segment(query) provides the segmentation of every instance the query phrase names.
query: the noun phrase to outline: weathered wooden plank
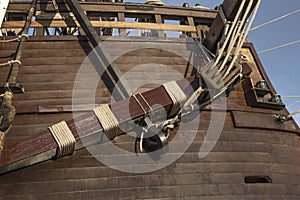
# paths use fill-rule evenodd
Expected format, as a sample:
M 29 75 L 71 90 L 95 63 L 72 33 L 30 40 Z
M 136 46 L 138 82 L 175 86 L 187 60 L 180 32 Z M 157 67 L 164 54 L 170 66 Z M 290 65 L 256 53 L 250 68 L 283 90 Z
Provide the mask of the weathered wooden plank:
M 245 112 L 233 111 L 232 113 L 234 120 L 235 127 L 240 128 L 260 129 L 264 129 L 277 130 L 294 132 L 298 133 L 297 128 L 289 121 L 284 123 L 280 123 L 275 120 L 277 119 L 273 116 L 275 115 L 258 113 L 249 112 Z
M 18 108 L 21 108 L 21 113 L 32 113 L 32 107 L 35 106 L 58 105 L 71 105 L 74 99 L 78 104 L 89 104 L 87 105 L 94 104 L 103 104 L 110 103 L 111 101 L 111 97 L 95 97 L 95 100 L 91 100 L 91 98 L 82 97 L 78 98 L 74 98 L 70 97 L 68 98 L 52 99 L 46 100 L 48 99 L 44 99 L 32 100 L 33 99 L 28 100 L 16 101 L 14 102 L 14 106 Z
M 55 82 L 57 81 L 47 82 L 38 83 L 34 82 L 30 83 L 31 82 L 26 83 L 26 92 L 33 91 L 43 91 L 62 90 L 72 90 L 74 87 L 74 82 L 76 81 L 72 80 L 74 81 L 61 81 Z M 90 89 L 95 88 L 95 84 L 90 81 L 78 81 L 79 84 L 78 85 L 77 89 Z M 98 90 L 108 91 L 102 82 L 99 82 L 97 87 L 97 91 Z
M 26 83 L 51 82 L 58 82 L 63 80 L 67 82 L 68 81 L 74 81 L 77 74 L 78 73 L 68 73 L 64 74 L 55 73 L 49 75 L 54 75 L 51 77 L 47 74 L 25 74 L 24 76 L 20 76 L 19 78 L 19 82 L 22 83 Z M 142 75 L 145 75 L 145 78 L 147 78 L 147 80 L 151 80 L 152 77 L 154 81 L 155 80 L 162 80 L 160 81 L 166 80 L 164 76 L 169 74 L 169 78 L 167 80 L 173 79 L 171 78 L 177 79 L 182 78 L 176 73 L 167 73 L 167 72 L 160 74 L 155 75 L 154 79 L 153 76 L 154 72 L 150 74 L 146 72 L 134 72 L 136 73 L 131 73 L 128 75 L 132 80 L 133 81 L 142 80 Z M 96 74 L 90 73 L 86 73 L 85 76 L 81 76 L 80 79 L 78 77 L 77 81 L 86 81 L 90 80 L 91 82 L 94 81 L 100 81 L 98 75 Z
M 163 23 L 162 16 L 161 15 L 157 15 L 157 14 L 153 17 L 155 18 L 155 22 L 159 24 L 162 24 Z M 162 31 L 158 31 L 158 37 L 165 37 L 165 33 Z
M 136 188 L 141 187 L 155 183 L 156 187 L 176 186 L 176 184 L 181 185 L 187 187 L 190 185 L 196 187 L 197 184 L 199 188 L 203 185 L 207 187 L 212 186 L 221 186 L 227 184 L 232 184 L 233 181 L 236 184 L 242 184 L 243 178 L 242 174 L 234 173 L 229 174 L 220 174 L 212 175 L 208 174 L 207 176 L 201 175 L 192 177 L 194 176 L 192 174 L 180 175 L 175 175 L 172 177 L 169 175 L 156 175 L 156 174 L 140 176 L 111 177 L 107 178 L 99 178 L 95 179 L 91 178 L 87 178 L 84 180 L 78 179 L 80 180 L 66 180 L 63 182 L 69 182 L 68 186 L 64 187 L 66 191 L 70 192 L 73 188 L 73 184 L 80 181 L 83 182 L 88 182 L 81 188 L 83 191 L 88 189 L 92 190 L 96 190 L 105 189 L 107 186 L 106 182 L 108 182 L 112 185 L 116 185 L 116 187 L 121 188 L 135 189 Z M 50 183 L 50 181 L 41 181 L 41 185 L 39 186 L 43 189 L 37 194 L 43 194 L 48 192 L 46 185 Z M 28 194 L 36 194 L 34 189 L 36 184 L 36 187 L 38 183 L 28 183 L 33 186 L 31 190 L 26 191 L 25 195 Z M 59 185 L 55 185 L 57 186 L 53 186 L 53 193 L 63 192 L 63 188 L 59 187 Z M 214 182 L 214 180 L 223 178 L 224 183 Z M 208 180 L 212 179 L 212 183 L 207 183 L 203 180 L 206 178 Z M 20 184 L 13 184 L 12 187 L 17 187 L 17 185 L 23 185 L 19 183 Z M 10 186 L 4 185 L 5 189 Z M 22 195 L 17 193 L 14 195 Z M 231 178 L 231 183 L 225 181 L 230 181 Z M 188 184 L 188 179 L 190 181 Z M 175 195 L 176 193 L 172 194 Z
M 86 44 L 88 44 L 88 40 L 86 36 L 84 35 L 75 36 L 73 35 L 67 35 L 61 36 L 55 35 L 57 36 L 39 36 L 29 37 L 29 40 L 26 42 L 38 42 L 37 44 L 38 46 L 38 43 L 47 43 L 47 42 L 51 45 L 51 43 L 59 42 L 72 42 L 77 41 Z M 128 39 L 134 39 L 135 42 L 161 42 L 185 44 L 195 44 L 194 42 L 190 40 L 186 40 L 186 38 L 164 38 L 146 37 L 132 36 L 128 37 L 120 36 L 114 36 L 114 40 L 110 41 L 113 42 L 128 42 Z M 0 39 L 11 39 L 15 38 L 15 36 L 0 36 Z M 5 46 L 13 44 L 17 44 L 17 42 L 13 42 L 9 43 L 6 43 L 0 44 L 1 45 Z M 111 36 L 98 36 L 103 40 L 105 40 Z M 51 41 L 51 42 L 50 44 L 49 41 Z
M 118 16 L 118 21 L 121 22 L 125 22 L 125 13 L 121 12 L 123 13 L 119 12 L 117 18 Z M 119 35 L 121 36 L 125 36 L 126 34 L 126 29 L 119 29 Z
M 177 50 L 174 52 L 194 51 L 199 50 L 199 46 L 195 43 L 187 40 L 183 38 L 165 38 L 143 37 L 119 37 L 115 36 L 113 41 L 106 41 L 105 45 L 110 52 L 111 53 L 119 49 L 120 45 L 125 49 L 129 49 L 134 50 L 143 48 L 147 48 L 158 49 L 157 44 L 167 44 L 166 48 L 170 50 Z M 25 53 L 26 50 L 47 49 L 51 50 L 60 49 L 64 49 L 67 51 L 75 49 L 80 50 L 88 51 L 90 47 L 89 46 L 86 37 L 82 36 L 42 36 L 29 37 L 31 38 L 25 43 Z M 17 46 L 16 41 L 11 43 L 0 43 L 1 50 L 15 50 Z M 13 37 L 1 37 L 4 39 L 10 39 Z M 103 36 L 100 39 L 105 40 L 108 38 Z M 134 40 L 134 43 L 128 41 Z
M 54 36 L 40 37 L 39 40 L 34 40 L 34 38 L 39 37 L 37 36 L 35 37 L 30 37 L 30 38 L 25 44 L 25 51 L 29 49 L 31 50 L 44 49 L 62 49 L 62 48 L 67 50 L 76 49 L 82 49 L 82 44 L 86 46 L 87 46 L 88 43 L 85 41 L 75 40 L 71 41 L 65 40 L 67 41 L 55 41 L 55 38 L 62 38 L 58 36 Z M 0 43 L 1 50 L 16 50 L 17 46 L 14 42 L 10 42 L 12 43 Z M 44 37 L 46 41 L 41 41 Z M 52 41 L 50 43 L 50 37 Z M 80 41 L 81 43 L 78 42 Z
M 251 142 L 257 142 L 266 141 L 266 143 L 273 144 L 285 145 L 289 146 L 293 148 L 295 147 L 299 147 L 299 142 L 297 138 L 297 135 L 293 133 L 282 132 L 278 131 L 273 131 L 264 129 L 253 131 L 253 129 L 250 129 L 236 128 L 233 130 L 224 130 L 221 135 L 220 138 L 221 141 L 230 141 Z M 203 132 L 202 134 L 205 134 L 204 130 Z M 199 131 L 199 136 L 201 133 Z
M 114 189 L 109 190 L 99 189 L 87 191 L 75 191 L 62 194 L 66 200 L 73 199 L 79 196 L 85 199 L 89 199 L 100 196 L 106 199 L 111 200 L 121 196 L 128 199 L 135 199 L 139 200 L 144 199 L 158 199 L 165 200 L 180 199 L 184 199 L 187 197 L 191 200 L 196 200 L 204 198 L 207 200 L 230 200 L 249 199 L 247 200 L 266 199 L 279 200 L 283 199 L 298 200 L 299 196 L 296 194 L 289 195 L 290 191 L 299 189 L 294 186 L 292 186 L 290 190 L 283 186 L 277 187 L 273 189 L 281 192 L 285 194 L 273 194 L 269 193 L 263 194 L 263 192 L 257 194 L 253 192 L 257 191 L 257 190 L 261 191 L 265 190 L 263 185 L 257 186 L 256 189 L 251 188 L 251 191 L 255 194 L 250 193 L 244 194 L 236 193 L 238 194 L 227 194 L 226 190 L 240 191 L 241 188 L 244 188 L 240 185 L 235 185 L 231 188 L 229 184 L 220 186 L 216 185 L 206 185 L 208 184 L 202 186 L 206 188 L 204 189 L 197 185 L 190 185 L 193 190 L 188 190 L 188 186 L 182 187 L 182 191 L 178 190 L 178 186 L 171 186 L 161 187 L 157 188 L 153 186 L 149 187 L 149 189 L 142 191 L 140 187 L 132 188 L 123 188 L 118 190 Z M 58 192 L 54 193 L 48 193 L 27 195 L 24 197 L 32 199 L 41 198 L 47 200 L 56 199 L 61 198 L 62 192 Z M 11 199 L 18 199 L 22 197 L 17 195 L 10 194 L 4 197 Z M 210 192 L 213 191 L 218 191 L 222 194 L 215 194 Z M 197 191 L 194 195 L 193 191 Z M 243 191 L 246 191 L 245 187 Z M 110 194 L 114 194 L 113 196 Z
M 30 100 L 49 99 L 57 99 L 59 102 L 59 99 L 70 98 L 72 98 L 73 92 L 73 90 L 52 90 L 50 91 L 29 91 L 21 95 L 19 95 L 16 97 L 16 101 Z M 97 97 L 101 98 L 102 97 L 109 97 L 110 95 L 110 93 L 106 90 L 100 90 L 95 93 L 95 97 L 97 98 Z M 90 94 L 90 92 L 85 89 L 81 89 L 83 90 L 77 90 L 76 93 L 77 97 L 84 97 Z
M 135 70 L 131 73 L 144 73 L 142 72 L 156 73 L 160 72 L 165 75 L 168 75 L 165 73 L 176 73 L 176 71 L 182 74 L 185 72 L 185 65 L 183 65 L 187 63 L 179 64 L 172 64 L 166 63 L 167 65 L 173 69 L 174 70 L 170 70 L 170 68 L 163 68 L 161 67 L 158 72 L 158 66 L 159 68 L 160 64 L 164 64 L 164 62 L 159 62 L 155 67 L 155 64 L 148 64 L 150 60 L 151 62 L 151 59 L 148 58 L 147 62 L 140 64 L 147 64 L 149 65 L 149 67 L 144 67 L 138 68 L 137 65 L 139 64 L 131 63 L 121 63 L 122 58 L 126 57 L 125 56 L 121 57 L 120 56 L 119 66 L 120 70 L 126 72 L 133 69 Z M 69 64 L 55 65 L 51 64 L 45 66 L 42 62 L 40 65 L 33 65 L 35 66 L 30 65 L 22 66 L 24 67 L 20 70 L 22 71 L 22 75 L 29 74 L 33 75 L 34 74 L 49 74 L 70 73 L 77 73 L 79 69 L 80 65 L 79 64 L 67 65 Z M 87 66 L 81 68 L 81 73 L 89 73 L 93 72 L 93 69 L 87 65 L 81 65 L 83 66 Z M 165 59 L 161 61 L 166 60 L 167 56 L 160 57 L 155 55 L 154 56 L 148 55 L 150 56 L 147 56 L 153 59 L 152 60 L 156 62 L 162 58 Z M 2 68 L 1 67 L 0 72 L 1 75 L 6 73 L 7 69 Z M 52 57 L 57 58 L 56 54 Z M 182 62 L 182 60 L 178 59 L 177 60 Z M 59 81 L 63 83 L 64 80 Z M 132 56 L 127 56 L 129 57 L 128 59 Z M 174 57 L 174 54 L 170 54 L 173 55 Z
M 123 4 L 108 3 L 94 2 L 93 3 L 89 2 L 80 2 L 80 4 L 85 11 L 89 13 L 97 12 L 98 13 L 113 13 L 113 14 L 121 12 L 128 14 L 144 15 L 145 14 L 161 14 L 167 16 L 186 16 L 186 15 L 199 18 L 204 18 L 213 19 L 216 15 L 216 11 L 212 10 L 205 9 L 201 9 L 201 12 L 199 12 L 199 9 L 178 7 L 168 6 L 169 7 L 164 6 L 160 7 L 142 4 L 127 3 L 126 5 Z M 15 2 L 11 2 L 8 7 L 8 12 L 23 12 L 29 8 L 29 3 L 22 2 L 22 3 Z M 54 8 L 52 4 L 48 2 L 42 2 L 38 4 L 36 9 L 39 11 L 55 12 Z M 139 6 L 145 6 L 151 9 L 146 10 L 132 9 L 126 9 L 127 5 L 130 5 L 138 7 Z M 65 8 L 61 9 L 61 12 L 70 12 L 69 8 L 65 7 Z
M 91 21 L 93 27 L 98 28 L 107 28 L 138 29 L 145 29 L 160 30 L 179 31 L 192 32 L 196 32 L 196 28 L 192 26 L 181 25 L 167 24 L 145 23 L 123 22 L 117 21 L 119 22 L 105 21 Z M 81 27 L 79 23 L 75 21 L 75 24 L 68 24 L 64 21 L 55 20 L 51 21 L 45 20 L 41 20 L 37 21 L 32 21 L 31 28 L 41 28 L 46 26 L 49 27 L 56 28 L 73 26 L 77 27 Z M 23 27 L 25 22 L 23 21 L 6 21 L 8 22 L 3 22 L 2 27 L 5 28 L 21 28 Z
M 22 60 L 22 64 L 25 65 L 42 65 L 40 64 L 47 65 L 52 65 L 50 64 L 56 65 L 54 64 L 58 65 L 62 64 L 63 65 L 69 64 L 70 65 L 76 64 L 80 64 L 84 61 L 84 57 L 56 57 L 42 58 L 44 57 L 36 58 L 31 58 L 27 57 L 29 58 L 23 58 Z
M 191 17 L 187 17 L 187 21 L 189 26 L 193 26 L 194 27 L 195 26 L 194 19 Z M 196 31 L 196 32 L 193 32 L 191 33 L 191 37 L 196 38 L 197 37 L 197 33 L 196 35 L 197 29 Z

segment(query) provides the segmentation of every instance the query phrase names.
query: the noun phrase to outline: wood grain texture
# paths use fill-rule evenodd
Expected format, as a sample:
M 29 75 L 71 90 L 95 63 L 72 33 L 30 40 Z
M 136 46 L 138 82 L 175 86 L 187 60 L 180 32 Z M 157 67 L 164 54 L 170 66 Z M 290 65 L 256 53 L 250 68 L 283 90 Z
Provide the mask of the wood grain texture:
M 94 2 L 89 2 L 79 2 L 83 9 L 89 13 L 114 13 L 123 12 L 127 14 L 137 14 L 137 13 L 141 15 L 146 14 L 159 14 L 163 15 L 167 17 L 182 16 L 186 16 L 186 15 L 199 18 L 204 18 L 213 19 L 216 15 L 216 11 L 213 10 L 203 9 L 199 12 L 200 9 L 190 8 L 180 8 L 172 6 L 162 6 L 142 5 L 151 9 L 145 10 L 130 9 L 130 4 L 134 7 L 141 5 L 139 4 L 129 3 L 126 5 L 122 4 Z M 10 2 L 8 9 L 9 12 L 21 12 L 26 13 L 23 11 L 28 10 L 30 4 L 27 2 Z M 49 2 L 43 2 L 38 4 L 36 10 L 39 11 L 55 12 L 53 5 Z M 69 7 L 62 7 L 61 12 L 70 12 Z M 127 5 L 127 9 L 126 8 Z
M 123 28 L 132 29 L 143 29 L 160 30 L 177 31 L 196 32 L 196 28 L 194 26 L 178 25 L 167 24 L 147 23 L 123 22 L 100 21 L 91 21 L 91 24 L 96 28 L 118 28 L 125 29 Z M 64 21 L 52 20 L 54 21 L 44 20 L 40 20 L 38 21 L 32 21 L 30 28 L 42 28 L 46 26 L 51 28 L 68 27 L 81 27 L 79 23 L 75 22 L 71 24 L 69 22 L 69 24 Z M 8 21 L 2 23 L 2 28 L 21 28 L 25 25 L 25 21 Z
M 79 150 L 74 155 L 57 160 L 51 160 L 0 176 L 0 198 L 5 199 L 100 199 L 206 199 L 210 200 L 255 199 L 299 199 L 300 173 L 300 141 L 297 132 L 279 129 L 272 123 L 265 126 L 262 119 L 254 125 L 260 127 L 253 127 L 253 120 L 241 120 L 248 117 L 248 112 L 255 113 L 255 117 L 260 119 L 277 114 L 287 114 L 286 110 L 280 111 L 248 107 L 244 98 L 243 89 L 239 84 L 227 99 L 227 106 L 226 119 L 222 133 L 211 153 L 203 159 L 199 159 L 198 153 L 210 123 L 211 115 L 211 106 L 202 112 L 197 134 L 191 146 L 180 159 L 168 166 L 155 172 L 140 174 L 134 174 L 122 172 L 112 169 L 100 162 L 86 149 Z M 48 126 L 63 120 L 70 120 L 73 116 L 69 109 L 72 102 L 71 92 L 73 88 L 75 75 L 86 53 L 84 48 L 87 44 L 86 38 L 69 36 L 61 37 L 39 37 L 30 38 L 25 48 L 24 54 L 25 64 L 21 70 L 19 80 L 23 82 L 27 91 L 24 95 L 15 95 L 14 104 L 20 111 L 17 115 L 11 131 L 7 136 L 7 148 L 31 137 L 41 130 L 46 130 Z M 135 67 L 135 62 L 141 64 L 151 62 L 157 62 L 168 65 L 180 73 L 185 73 L 186 62 L 172 53 L 155 49 L 158 44 L 169 45 L 170 48 L 181 48 L 183 52 L 186 47 L 184 42 L 178 39 L 171 40 L 136 38 L 134 45 L 141 46 L 143 42 L 149 43 L 153 48 L 128 53 L 117 61 L 121 70 L 125 72 Z M 244 183 L 244 176 L 267 175 L 272 178 L 274 184 L 257 184 L 249 185 Z M 96 103 L 110 103 L 109 93 L 101 81 L 97 87 Z M 132 137 L 120 136 L 113 142 L 120 148 L 133 150 L 134 141 Z M 47 151 L 56 145 L 53 140 L 46 139 L 41 136 L 32 142 L 43 147 Z M 84 96 L 93 85 L 87 80 L 83 80 L 81 103 L 91 104 Z M 0 45 L 0 55 L 7 55 L 14 49 L 15 43 Z M 119 54 L 118 46 L 124 44 L 121 39 L 110 43 L 109 48 L 113 55 Z M 133 82 L 152 72 L 150 67 L 147 71 L 137 71 L 133 77 Z M 254 65 L 252 76 L 263 76 L 255 60 L 250 62 Z M 28 150 L 32 147 L 23 143 L 19 143 L 21 148 Z M 93 126 L 95 133 L 102 128 L 96 122 Z M 166 71 L 155 72 L 162 78 L 167 76 Z M 91 80 L 96 78 L 88 68 L 85 72 L 90 75 Z M 242 113 L 233 119 L 230 111 Z M 86 125 L 76 132 L 87 133 Z M 148 96 L 154 103 L 160 96 Z M 62 64 L 55 60 L 63 61 L 64 55 L 69 62 Z M 241 127 L 235 127 L 235 121 L 242 122 Z M 5 69 L 1 68 L 0 72 L 1 76 L 5 76 Z M 148 85 L 148 90 L 158 85 Z M 42 60 L 49 51 L 49 58 Z M 54 155 L 55 151 L 51 151 L 49 155 Z

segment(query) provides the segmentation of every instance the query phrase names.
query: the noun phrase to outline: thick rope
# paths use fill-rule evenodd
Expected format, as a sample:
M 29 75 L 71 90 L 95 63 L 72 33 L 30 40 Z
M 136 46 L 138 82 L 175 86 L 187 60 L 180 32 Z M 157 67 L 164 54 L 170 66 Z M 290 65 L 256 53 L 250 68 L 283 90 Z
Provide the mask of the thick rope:
M 186 101 L 187 98 L 185 94 L 179 86 L 176 81 L 170 81 L 172 82 L 168 82 L 164 84 L 163 85 L 164 89 L 165 89 L 172 101 L 173 105 L 171 110 L 170 113 L 171 116 L 176 114 L 177 113 L 181 110 L 181 104 Z
M 227 47 L 227 45 L 230 41 L 230 39 L 234 36 L 234 32 L 236 25 L 237 27 L 239 17 L 242 12 L 242 10 L 244 6 L 246 1 L 244 0 L 241 3 L 241 5 L 237 13 L 235 18 L 234 19 L 226 36 L 226 38 L 222 46 L 218 51 L 218 54 L 215 61 L 215 65 L 213 66 L 216 66 L 219 62 L 222 57 L 226 47 Z M 221 14 L 223 10 L 221 6 L 220 8 Z
M 200 87 L 196 90 L 195 91 L 185 103 L 184 106 L 184 108 L 193 104 L 205 90 L 201 87 Z
M 115 116 L 107 104 L 104 104 L 94 109 L 94 112 L 98 119 L 102 127 L 104 132 L 109 139 L 111 140 L 115 138 L 119 130 L 119 123 Z
M 238 40 L 238 44 L 240 42 L 244 32 L 243 28 L 247 20 L 248 14 L 250 14 L 252 5 L 253 5 L 253 0 L 250 0 L 247 6 L 246 7 L 245 13 L 241 16 L 240 15 L 241 19 L 237 24 L 235 28 L 237 30 L 233 31 L 235 32 L 232 36 L 231 40 L 228 45 L 227 53 L 223 61 L 222 60 L 222 65 L 220 66 L 219 71 L 220 72 L 224 69 L 227 62 L 231 57 L 236 55 L 237 51 L 238 52 L 240 51 L 236 49 L 235 53 L 232 56 L 232 51 Z M 240 7 L 241 10 L 241 8 L 245 9 L 242 7 Z M 216 64 L 218 64 L 217 62 Z
M 224 78 L 228 76 L 232 68 L 233 68 L 236 61 L 240 55 L 240 51 L 244 43 L 252 25 L 257 14 L 261 1 L 262 0 L 258 0 L 253 12 L 253 13 L 245 31 L 246 32 L 241 33 L 241 35 L 238 41 L 233 58 L 232 59 L 231 63 L 227 69 L 227 70 L 224 76 L 223 76 Z
M 56 156 L 57 159 L 63 157 L 67 155 L 70 155 L 74 153 L 75 149 L 76 140 L 68 126 L 66 122 L 64 121 L 61 122 L 52 126 L 48 128 L 55 140 L 58 145 Z

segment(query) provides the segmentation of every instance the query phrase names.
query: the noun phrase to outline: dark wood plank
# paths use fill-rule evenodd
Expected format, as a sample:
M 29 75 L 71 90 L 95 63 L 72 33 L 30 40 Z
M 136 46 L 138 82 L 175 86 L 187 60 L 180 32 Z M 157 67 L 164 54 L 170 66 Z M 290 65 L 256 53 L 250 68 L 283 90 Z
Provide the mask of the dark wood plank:
M 288 131 L 298 133 L 297 129 L 290 121 L 283 123 L 281 123 L 277 122 L 275 117 L 271 114 L 265 114 L 259 113 L 247 112 L 233 111 L 232 114 L 234 121 L 235 127 L 239 128 L 266 129 L 275 130 Z
M 162 14 L 168 16 L 185 16 L 187 15 L 199 18 L 204 18 L 213 19 L 216 15 L 216 11 L 212 10 L 203 9 L 200 13 L 198 9 L 190 8 L 185 8 L 179 7 L 181 8 L 171 6 L 153 7 L 150 5 L 147 7 L 153 8 L 148 10 L 130 9 L 126 9 L 124 4 L 120 4 L 95 2 L 80 2 L 80 4 L 84 10 L 90 13 L 95 12 L 100 13 L 98 12 L 105 13 L 117 13 L 122 12 L 130 14 L 130 13 L 135 14 L 139 13 L 139 15 L 150 14 Z M 15 11 L 16 12 L 24 12 L 24 10 L 28 10 L 29 6 L 30 6 L 28 2 L 27 3 L 23 2 L 19 3 L 17 2 L 13 2 L 9 4 L 8 11 L 11 12 Z M 48 2 L 42 2 L 37 5 L 37 10 L 40 11 L 55 12 L 54 8 L 52 4 Z M 127 5 L 140 6 L 146 6 L 142 4 L 131 3 L 127 3 Z M 69 8 L 66 7 L 61 10 L 61 12 L 70 12 Z

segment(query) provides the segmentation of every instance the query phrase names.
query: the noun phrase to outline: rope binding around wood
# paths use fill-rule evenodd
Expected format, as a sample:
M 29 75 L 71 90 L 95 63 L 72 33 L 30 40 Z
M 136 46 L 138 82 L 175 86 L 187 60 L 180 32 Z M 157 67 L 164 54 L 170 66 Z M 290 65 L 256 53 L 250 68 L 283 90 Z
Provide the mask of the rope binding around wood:
M 108 138 L 109 139 L 111 140 L 115 138 L 117 135 L 119 131 L 119 123 L 115 116 L 112 112 L 110 108 L 107 104 L 105 104 L 98 107 L 97 107 L 93 110 L 98 119 L 98 120 L 102 127 L 104 132 Z
M 56 156 L 55 155 L 56 159 L 63 157 L 67 155 L 71 155 L 73 154 L 75 150 L 76 140 L 70 129 L 65 121 L 63 121 L 61 122 L 56 124 L 48 128 L 55 140 L 58 145 Z

